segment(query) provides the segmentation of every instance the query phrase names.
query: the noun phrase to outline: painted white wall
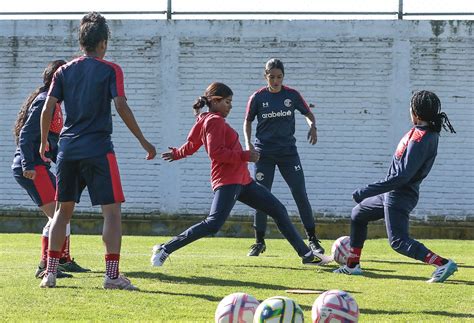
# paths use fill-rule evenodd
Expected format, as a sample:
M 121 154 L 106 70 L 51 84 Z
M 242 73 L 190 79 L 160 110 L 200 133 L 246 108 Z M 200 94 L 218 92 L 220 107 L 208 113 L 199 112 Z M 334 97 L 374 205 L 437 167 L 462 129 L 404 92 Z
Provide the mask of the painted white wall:
M 234 91 L 233 111 L 227 121 L 242 135 L 242 125 L 247 98 L 263 84 L 263 66 L 269 57 L 280 57 L 285 64 L 285 83 L 299 90 L 307 102 L 315 105 L 313 111 L 317 118 L 319 141 L 315 147 L 305 142 L 307 129 L 303 116 L 297 116 L 297 143 L 306 176 L 307 189 L 314 212 L 330 216 L 348 216 L 352 207 L 351 192 L 359 186 L 381 179 L 385 176 L 393 152 L 399 140 L 410 127 L 408 111 L 410 94 L 413 90 L 426 89 L 437 92 L 458 134 L 442 133 L 437 161 L 431 173 L 422 185 L 420 201 L 413 215 L 425 219 L 429 216 L 446 216 L 452 219 L 462 219 L 474 215 L 474 108 L 474 45 L 472 23 L 464 21 L 265 21 L 128 21 L 110 20 L 112 34 L 106 58 L 123 66 L 127 98 L 143 131 L 160 152 L 183 143 L 194 121 L 191 105 L 211 81 L 226 82 Z M 41 83 L 41 73 L 48 61 L 55 59 L 70 59 L 80 54 L 77 41 L 78 21 L 0 21 L 0 200 L 0 209 L 23 208 L 34 209 L 32 202 L 11 176 L 10 165 L 15 149 L 11 130 L 19 108 L 26 96 Z M 204 150 L 183 161 L 167 163 L 160 160 L 144 161 L 144 152 L 117 115 L 114 115 L 114 142 L 127 201 L 123 206 L 124 211 L 204 214 L 208 212 L 212 196 L 209 183 L 209 162 Z M 298 214 L 288 188 L 277 171 L 273 192 L 287 207 L 291 214 Z M 78 211 L 94 211 L 85 192 Z M 252 210 L 238 202 L 233 214 L 252 214 Z

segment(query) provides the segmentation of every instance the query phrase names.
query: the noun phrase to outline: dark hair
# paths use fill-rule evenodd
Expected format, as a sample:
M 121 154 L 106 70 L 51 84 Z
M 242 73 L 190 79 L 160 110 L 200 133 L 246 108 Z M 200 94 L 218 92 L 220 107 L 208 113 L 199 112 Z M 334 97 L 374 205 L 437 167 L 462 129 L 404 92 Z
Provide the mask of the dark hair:
M 411 100 L 411 104 L 410 104 L 412 112 L 421 120 L 425 121 L 429 123 L 429 128 L 433 131 L 440 132 L 442 127 L 445 131 L 449 131 L 452 133 L 456 133 L 449 120 L 447 115 L 443 112 L 441 112 L 441 104 L 440 100 L 436 94 L 432 92 L 423 90 L 422 91 L 418 91 L 413 94 Z
M 20 132 L 25 123 L 27 119 L 28 112 L 34 100 L 39 94 L 48 90 L 51 84 L 54 74 L 58 68 L 67 62 L 63 60 L 56 60 L 51 62 L 50 62 L 43 72 L 43 85 L 37 88 L 30 94 L 21 107 L 16 120 L 13 130 L 16 144 L 18 144 Z
M 193 109 L 195 110 L 195 115 L 198 115 L 201 109 L 206 105 L 210 108 L 210 103 L 212 99 L 222 99 L 227 97 L 233 95 L 232 89 L 226 85 L 222 83 L 216 82 L 212 82 L 207 88 L 205 92 L 202 96 L 198 97 L 193 105 Z
M 270 70 L 275 69 L 279 69 L 282 71 L 283 75 L 285 74 L 284 70 L 284 66 L 282 61 L 278 59 L 274 58 L 273 58 L 266 62 L 265 67 L 265 74 L 269 74 Z
M 110 33 L 106 20 L 103 16 L 96 12 L 91 12 L 86 15 L 81 19 L 79 33 L 79 41 L 81 48 L 87 52 L 93 52 L 96 48 L 99 43 L 104 40 L 107 41 L 109 37 Z

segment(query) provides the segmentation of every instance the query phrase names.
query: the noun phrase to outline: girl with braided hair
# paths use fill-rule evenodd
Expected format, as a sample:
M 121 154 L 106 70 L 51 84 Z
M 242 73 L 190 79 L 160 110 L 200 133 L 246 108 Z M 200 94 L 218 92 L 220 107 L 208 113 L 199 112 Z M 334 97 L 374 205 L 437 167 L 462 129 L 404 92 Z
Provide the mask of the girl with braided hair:
M 441 257 L 428 249 L 421 243 L 409 237 L 409 214 L 415 207 L 418 201 L 420 184 L 430 171 L 436 158 L 438 145 L 439 135 L 442 128 L 452 133 L 456 133 L 446 114 L 441 111 L 441 102 L 435 93 L 427 91 L 419 91 L 414 93 L 411 99 L 410 110 L 411 119 L 414 126 L 401 140 L 396 149 L 387 177 L 383 180 L 358 189 L 353 192 L 353 199 L 358 205 L 352 209 L 351 220 L 351 232 L 350 239 L 351 253 L 345 265 L 334 271 L 335 273 L 353 275 L 361 275 L 362 271 L 359 263 L 362 249 L 367 236 L 367 223 L 384 218 L 390 245 L 397 252 L 408 257 L 436 266 L 429 283 L 443 282 L 457 270 L 457 264 L 452 260 Z

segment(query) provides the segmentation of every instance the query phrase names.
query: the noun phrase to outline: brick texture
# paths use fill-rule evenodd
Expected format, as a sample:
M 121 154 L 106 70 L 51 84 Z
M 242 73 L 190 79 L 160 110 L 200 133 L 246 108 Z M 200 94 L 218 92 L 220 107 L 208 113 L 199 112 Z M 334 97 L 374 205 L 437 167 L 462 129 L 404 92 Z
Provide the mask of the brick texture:
M 472 28 L 470 22 L 388 21 L 150 21 L 110 21 L 112 36 L 106 58 L 121 65 L 124 71 L 127 98 L 143 131 L 160 152 L 183 143 L 194 122 L 192 104 L 211 81 L 223 81 L 234 90 L 233 110 L 227 121 L 242 135 L 242 126 L 247 98 L 257 89 L 264 86 L 263 65 L 269 57 L 280 57 L 285 64 L 285 84 L 298 90 L 309 103 L 313 104 L 318 126 L 318 143 L 313 147 L 306 142 L 307 128 L 304 117 L 297 115 L 297 144 L 305 173 L 308 193 L 314 212 L 321 217 L 348 217 L 353 206 L 350 194 L 356 187 L 384 178 L 397 142 L 410 127 L 408 110 L 411 91 L 422 89 L 434 90 L 439 96 L 458 134 L 442 133 L 437 160 L 431 173 L 422 185 L 420 201 L 413 215 L 422 220 L 433 218 L 471 219 L 474 215 L 474 109 L 474 80 Z M 9 169 L 14 151 L 12 127 L 19 108 L 25 98 L 41 81 L 41 73 L 47 62 L 54 59 L 70 59 L 80 54 L 76 39 L 77 21 L 42 21 L 0 21 L 0 105 L 2 109 L 0 121 L 0 210 L 36 209 L 27 195 L 15 182 Z M 169 163 L 160 160 L 144 161 L 145 153 L 115 112 L 113 138 L 127 201 L 122 208 L 128 213 L 206 214 L 212 198 L 209 182 L 209 161 L 203 149 L 184 161 Z M 293 215 L 297 215 L 297 209 L 288 188 L 277 171 L 273 191 Z M 85 192 L 78 207 L 78 212 L 99 212 L 99 208 L 92 208 Z M 232 214 L 249 215 L 254 211 L 238 202 Z

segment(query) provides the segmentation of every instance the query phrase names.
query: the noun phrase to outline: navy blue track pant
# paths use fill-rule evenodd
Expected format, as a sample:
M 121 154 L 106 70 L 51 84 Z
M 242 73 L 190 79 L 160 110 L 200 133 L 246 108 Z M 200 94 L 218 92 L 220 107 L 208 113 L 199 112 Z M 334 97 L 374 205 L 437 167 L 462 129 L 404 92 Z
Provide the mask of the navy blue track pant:
M 192 226 L 185 231 L 174 238 L 164 245 L 165 249 L 169 254 L 203 237 L 217 233 L 225 222 L 237 200 L 251 207 L 267 213 L 273 218 L 281 232 L 301 257 L 311 251 L 304 243 L 298 232 L 289 219 L 287 211 L 283 204 L 263 186 L 253 181 L 250 184 L 244 185 L 235 184 L 222 186 L 216 189 L 209 214 L 205 220 Z
M 290 189 L 297 206 L 301 220 L 307 232 L 314 232 L 315 224 L 311 206 L 309 202 L 306 190 L 304 174 L 298 153 L 290 155 L 274 155 L 262 154 L 259 160 L 255 165 L 255 180 L 271 191 L 272 186 L 274 179 L 275 169 L 277 165 L 283 178 L 288 185 Z M 254 227 L 256 231 L 265 232 L 267 225 L 267 213 L 257 209 L 254 220 Z
M 423 244 L 409 237 L 409 213 L 413 210 L 414 206 L 407 205 L 405 206 L 400 203 L 400 207 L 390 207 L 384 205 L 384 194 L 365 199 L 352 210 L 351 219 L 351 247 L 362 248 L 367 237 L 367 228 L 368 222 L 374 221 L 385 218 L 386 229 L 389 241 L 392 248 L 399 253 L 417 260 L 424 261 L 425 258 L 429 251 Z

